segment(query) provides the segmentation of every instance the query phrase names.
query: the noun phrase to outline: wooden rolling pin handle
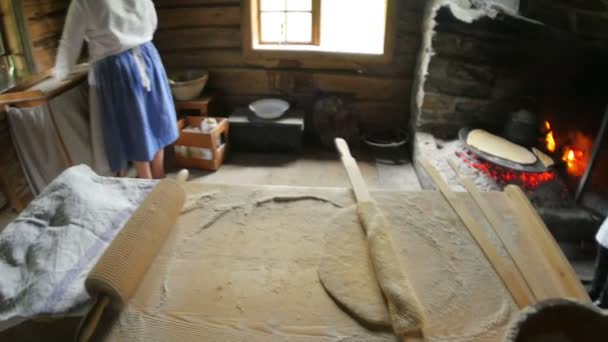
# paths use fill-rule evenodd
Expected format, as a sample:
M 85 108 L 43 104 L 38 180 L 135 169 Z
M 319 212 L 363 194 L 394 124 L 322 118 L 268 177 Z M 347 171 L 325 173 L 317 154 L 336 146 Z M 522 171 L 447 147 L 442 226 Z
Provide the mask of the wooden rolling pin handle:
M 340 138 L 335 138 L 335 143 L 337 150 L 342 158 L 352 158 L 352 156 L 350 152 L 350 150 L 347 143 L 344 139 Z
M 183 185 L 188 182 L 189 172 L 187 169 L 183 169 L 178 172 L 176 179 L 179 184 Z
M 88 342 L 92 337 L 102 317 L 103 313 L 109 304 L 110 300 L 108 296 L 103 296 L 97 300 L 94 306 L 84 319 L 80 332 L 75 341 L 82 342 Z

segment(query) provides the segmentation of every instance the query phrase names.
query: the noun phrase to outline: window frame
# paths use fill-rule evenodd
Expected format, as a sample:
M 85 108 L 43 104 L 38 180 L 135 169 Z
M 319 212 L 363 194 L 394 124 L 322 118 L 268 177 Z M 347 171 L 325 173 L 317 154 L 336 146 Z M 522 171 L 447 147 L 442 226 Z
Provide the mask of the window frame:
M 243 0 L 242 31 L 242 48 L 245 61 L 250 64 L 267 67 L 278 65 L 296 65 L 306 68 L 335 68 L 360 69 L 362 64 L 390 64 L 393 60 L 396 34 L 397 12 L 398 0 L 387 0 L 387 9 L 385 29 L 384 54 L 371 54 L 325 51 L 314 49 L 318 46 L 308 44 L 304 45 L 288 44 L 290 45 L 273 44 L 277 49 L 255 49 L 255 46 L 260 46 L 260 23 L 259 8 L 260 0 Z M 320 37 L 320 18 L 319 25 L 314 33 Z M 320 9 L 320 0 L 312 0 L 318 3 Z M 311 47 L 310 50 L 306 49 L 307 45 Z M 322 15 L 319 10 L 319 19 Z M 297 48 L 302 45 L 302 49 Z
M 311 41 L 307 42 L 293 42 L 287 41 L 284 43 L 266 42 L 261 39 L 262 24 L 261 15 L 265 12 L 261 10 L 261 2 L 264 0 L 254 0 L 258 2 L 257 3 L 257 10 L 256 8 L 258 18 L 257 21 L 257 27 L 258 35 L 260 36 L 259 41 L 259 45 L 274 46 L 288 45 L 293 46 L 297 45 L 316 46 L 320 46 L 320 12 L 321 0 L 311 0 L 312 9 L 311 13 L 312 17 L 311 36 Z M 285 13 L 290 13 L 286 9 Z M 293 13 L 294 11 L 290 11 Z

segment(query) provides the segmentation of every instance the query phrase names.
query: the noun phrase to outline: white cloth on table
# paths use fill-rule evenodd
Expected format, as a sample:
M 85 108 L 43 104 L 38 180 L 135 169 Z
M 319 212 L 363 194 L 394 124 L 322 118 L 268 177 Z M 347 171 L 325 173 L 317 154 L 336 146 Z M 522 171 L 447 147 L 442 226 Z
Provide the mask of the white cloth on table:
M 84 281 L 109 244 L 157 182 L 153 180 L 123 179 L 97 176 L 88 166 L 81 165 L 66 170 L 45 189 L 0 235 L 0 332 L 26 320 L 38 317 L 63 317 L 77 315 L 90 306 L 91 300 L 84 287 Z

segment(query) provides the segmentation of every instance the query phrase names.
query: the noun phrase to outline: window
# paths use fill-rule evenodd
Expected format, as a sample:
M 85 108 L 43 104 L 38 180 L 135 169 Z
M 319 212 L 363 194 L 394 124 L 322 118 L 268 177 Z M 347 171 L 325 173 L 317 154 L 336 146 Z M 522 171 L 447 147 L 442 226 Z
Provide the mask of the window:
M 319 9 L 319 1 L 307 0 L 260 0 L 259 13 L 260 44 L 297 44 L 318 45 Z
M 252 32 L 247 32 L 246 47 L 255 53 L 272 52 L 287 52 L 292 51 L 343 54 L 353 54 L 369 56 L 384 56 L 388 54 L 390 48 L 392 36 L 392 22 L 393 7 L 396 0 L 248 0 L 250 14 L 244 27 Z

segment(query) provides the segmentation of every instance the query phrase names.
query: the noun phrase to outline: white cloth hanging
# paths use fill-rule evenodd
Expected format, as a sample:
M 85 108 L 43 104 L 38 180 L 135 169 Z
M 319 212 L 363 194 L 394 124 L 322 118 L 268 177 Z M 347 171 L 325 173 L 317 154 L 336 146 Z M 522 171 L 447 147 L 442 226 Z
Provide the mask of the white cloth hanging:
M 33 194 L 37 195 L 55 178 L 68 166 L 68 159 L 61 147 L 49 113 L 48 109 L 45 105 L 32 108 L 8 108 L 7 115 L 16 152 L 28 183 Z
M 99 175 L 108 176 L 112 175 L 106 153 L 104 142 L 100 108 L 99 101 L 96 89 L 94 86 L 89 86 L 89 126 L 91 150 L 93 160 L 91 166 L 94 171 Z
M 89 86 L 84 82 L 78 86 L 55 97 L 50 102 L 37 107 L 27 108 L 9 108 L 7 114 L 16 151 L 28 183 L 33 194 L 37 195 L 56 177 L 69 166 L 69 159 L 76 165 L 81 164 L 87 164 L 100 175 L 111 175 L 103 143 L 100 118 L 95 90 L 89 92 Z M 52 89 L 56 79 L 50 79 L 31 89 L 45 90 Z M 59 133 L 65 144 L 65 151 L 59 141 Z M 51 115 L 55 118 L 56 130 Z

